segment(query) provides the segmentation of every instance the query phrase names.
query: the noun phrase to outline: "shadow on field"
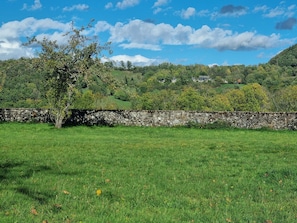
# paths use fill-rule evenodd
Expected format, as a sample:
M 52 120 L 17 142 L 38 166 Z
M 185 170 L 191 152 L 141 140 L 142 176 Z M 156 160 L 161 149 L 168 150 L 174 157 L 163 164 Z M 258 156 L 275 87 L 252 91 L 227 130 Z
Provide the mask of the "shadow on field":
M 41 204 L 47 203 L 48 200 L 54 196 L 55 195 L 45 192 L 38 191 L 35 189 L 33 189 L 29 187 L 23 186 L 20 187 L 16 189 L 17 192 L 27 196 L 32 199 L 39 202 Z
M 1 170 L 0 171 L 0 182 L 3 183 L 11 178 L 15 178 L 11 175 L 11 173 L 14 168 L 22 166 L 24 162 L 3 162 L 5 163 L 1 163 L 0 166 Z
M 28 184 L 25 180 L 33 176 L 36 172 L 50 171 L 51 167 L 43 165 L 34 166 L 29 164 L 29 165 L 24 162 L 7 161 L 0 164 L 0 190 L 12 190 L 23 195 L 25 195 L 32 199 L 37 201 L 40 203 L 45 203 L 49 199 L 54 196 L 46 192 L 40 191 L 36 189 L 36 185 Z

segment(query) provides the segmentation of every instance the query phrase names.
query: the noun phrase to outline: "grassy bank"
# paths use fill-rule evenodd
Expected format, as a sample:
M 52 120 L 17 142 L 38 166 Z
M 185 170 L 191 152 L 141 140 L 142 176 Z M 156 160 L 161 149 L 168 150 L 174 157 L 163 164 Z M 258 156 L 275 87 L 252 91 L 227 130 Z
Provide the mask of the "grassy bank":
M 57 129 L 45 124 L 27 124 L 5 123 L 0 125 L 0 201 L 0 222 L 176 222 L 297 222 L 297 132 L 281 131 L 223 130 L 215 130 L 180 128 L 100 127 L 78 127 Z

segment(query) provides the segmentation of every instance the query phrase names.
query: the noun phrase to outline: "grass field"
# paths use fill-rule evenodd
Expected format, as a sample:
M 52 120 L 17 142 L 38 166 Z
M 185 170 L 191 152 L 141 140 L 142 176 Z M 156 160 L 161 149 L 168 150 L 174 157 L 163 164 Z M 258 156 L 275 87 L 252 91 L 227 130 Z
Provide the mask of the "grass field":
M 77 127 L 56 129 L 46 124 L 31 124 L 1 123 L 0 128 L 0 222 L 112 222 L 256 222 L 262 223 L 297 222 L 297 132 L 281 131 L 233 130 L 223 129 L 165 128 L 124 127 Z

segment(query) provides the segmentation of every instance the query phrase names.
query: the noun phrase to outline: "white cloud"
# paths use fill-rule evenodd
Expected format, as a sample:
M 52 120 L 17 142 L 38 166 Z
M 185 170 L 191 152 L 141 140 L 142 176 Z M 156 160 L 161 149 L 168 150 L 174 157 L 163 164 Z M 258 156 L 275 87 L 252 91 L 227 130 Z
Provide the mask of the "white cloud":
M 201 10 L 197 12 L 197 15 L 201 17 L 204 17 L 209 16 L 210 13 L 209 10 Z
M 196 14 L 196 12 L 195 8 L 191 7 L 189 7 L 185 10 L 183 9 L 180 13 L 181 17 L 184 19 L 188 19 Z
M 158 45 L 152 44 L 148 44 L 134 43 L 130 43 L 128 44 L 120 44 L 119 46 L 125 49 L 142 49 L 156 51 L 160 51 L 161 49 L 162 48 Z
M 268 6 L 264 5 L 260 6 L 256 6 L 253 11 L 253 12 L 257 13 L 258 12 L 265 12 L 270 8 Z
M 266 35 L 262 35 L 255 32 L 246 32 L 238 33 L 226 28 L 212 28 L 206 25 L 196 29 L 190 26 L 186 26 L 181 24 L 174 26 L 164 23 L 155 24 L 146 22 L 141 20 L 132 20 L 127 23 L 117 23 L 112 25 L 105 21 L 101 21 L 96 23 L 91 33 L 96 34 L 103 32 L 108 32 L 110 36 L 108 40 L 122 48 L 127 49 L 142 49 L 156 51 L 160 51 L 164 45 L 171 45 L 192 46 L 202 48 L 210 48 L 220 50 L 231 50 L 235 51 L 244 50 L 253 50 L 269 48 L 280 46 L 285 44 L 289 45 L 293 44 L 296 39 L 282 39 L 279 34 Z M 27 36 L 36 36 L 40 39 L 45 37 L 51 40 L 56 40 L 60 43 L 65 43 L 66 39 L 63 35 L 65 32 L 69 31 L 71 27 L 69 23 L 62 23 L 48 18 L 44 19 L 37 19 L 31 17 L 18 21 L 11 21 L 0 26 L 0 59 L 15 58 L 32 55 L 33 49 L 21 45 Z
M 288 10 L 291 11 L 295 9 L 296 7 L 296 5 L 292 5 L 288 7 Z
M 278 7 L 273 8 L 269 8 L 267 5 L 257 6 L 253 9 L 254 14 L 255 13 L 260 12 L 264 12 L 263 17 L 270 18 L 272 18 L 280 16 L 292 17 L 295 15 L 297 6 L 294 4 L 291 5 L 287 7 L 285 7 L 284 2 L 280 2 Z
M 113 7 L 113 3 L 112 2 L 108 2 L 105 6 L 105 9 L 109 9 Z
M 293 17 L 295 15 L 296 11 L 296 5 L 292 5 L 287 8 L 288 9 L 285 13 L 285 16 L 289 17 Z
M 159 7 L 157 8 L 153 11 L 153 14 L 157 14 L 162 11 L 162 8 Z
M 3 24 L 0 28 L 0 39 L 4 38 L 8 38 L 11 39 L 30 36 L 34 34 L 37 30 L 43 30 L 43 31 L 52 29 L 53 30 L 68 30 L 70 26 L 69 25 L 68 23 L 61 23 L 57 21 L 48 18 L 39 20 L 32 17 L 27 18 L 20 21 L 13 21 Z
M 169 0 L 158 0 L 154 3 L 153 7 L 156 8 L 154 7 L 159 7 L 167 4 L 168 2 L 169 4 Z
M 95 28 L 95 32 L 97 33 L 107 31 L 111 29 L 112 27 L 110 24 L 105 21 L 100 21 L 96 23 L 94 27 Z
M 171 9 L 171 7 L 163 8 L 162 7 L 168 4 L 171 0 L 157 0 L 152 7 L 154 10 L 153 9 L 153 14 L 157 14 L 161 12 L 167 11 L 167 10 Z
M 276 46 L 282 42 L 279 35 L 273 34 L 271 36 L 257 35 L 256 33 L 252 32 L 237 33 L 233 34 L 232 32 L 229 33 L 222 30 L 210 30 L 208 37 L 208 39 L 203 39 L 200 41 L 193 41 L 196 42 L 198 46 L 201 45 L 210 48 L 214 48 L 218 50 L 235 50 L 233 51 L 242 50 L 254 50 L 262 48 L 270 48 Z M 217 38 L 217 41 L 214 40 Z
M 211 14 L 211 18 L 212 20 L 216 20 L 217 18 L 224 17 L 239 17 L 247 14 L 247 12 L 248 8 L 242 6 L 238 6 L 228 5 L 223 7 L 222 7 L 220 11 L 218 12 L 214 12 Z
M 265 17 L 271 18 L 279 16 L 284 14 L 285 12 L 284 8 L 277 6 L 279 7 L 273 8 L 275 9 L 270 9 L 269 12 L 263 15 Z
M 219 50 L 231 50 L 235 51 L 240 50 L 252 50 L 264 48 L 270 48 L 282 45 L 283 44 L 292 44 L 294 40 L 286 39 L 281 39 L 280 35 L 274 34 L 269 36 L 257 34 L 256 32 L 248 32 L 238 33 L 231 30 L 219 28 L 210 28 L 209 26 L 205 25 L 198 29 L 195 29 L 189 26 L 185 26 L 180 24 L 174 27 L 169 24 L 162 23 L 158 24 L 147 23 L 140 20 L 131 20 L 128 24 L 121 23 L 117 23 L 113 26 L 105 24 L 103 29 L 105 30 L 109 29 L 110 35 L 109 41 L 116 43 L 125 48 L 136 48 L 149 49 L 147 46 L 155 46 L 151 49 L 159 49 L 155 47 L 162 44 L 167 45 L 191 45 L 202 48 L 213 48 Z
M 221 66 L 229 66 L 229 65 L 228 61 L 224 61 L 224 62 L 220 64 L 216 63 L 209 64 L 206 66 L 210 67 Z M 240 65 L 239 63 L 238 65 Z
M 36 34 L 36 39 L 41 41 L 42 40 L 45 38 L 51 41 L 57 41 L 57 43 L 62 45 L 63 44 L 67 44 L 68 39 L 67 38 L 67 37 L 64 32 L 57 32 L 56 30 L 56 32 L 49 34 L 42 33 L 37 35 Z
M 42 4 L 41 4 L 40 0 L 34 0 L 34 4 L 30 6 L 29 7 L 26 3 L 24 4 L 23 5 L 22 11 L 23 10 L 27 10 L 32 11 L 42 8 Z
M 118 65 L 119 65 L 121 61 L 125 62 L 130 61 L 135 66 L 145 66 L 156 65 L 161 63 L 165 61 L 163 61 L 156 59 L 152 59 L 145 57 L 141 55 L 130 56 L 128 55 L 118 55 L 111 57 L 108 59 L 114 62 Z M 103 61 L 104 63 L 104 60 Z
M 116 7 L 120 9 L 124 9 L 130 7 L 132 7 L 139 4 L 139 0 L 124 0 L 121 2 L 117 2 Z
M 188 33 L 191 32 L 191 27 L 179 25 L 175 28 L 168 24 L 163 23 L 157 24 L 147 23 L 141 20 L 133 20 L 126 24 L 120 23 L 116 23 L 110 30 L 111 36 L 109 40 L 112 42 L 119 43 L 126 42 L 144 44 L 158 44 L 160 43 L 172 45 L 179 45 L 187 41 Z
M 6 41 L 0 41 L 0 60 L 5 60 L 14 58 L 27 57 L 32 57 L 34 56 L 34 52 L 33 49 L 22 46 L 21 42 L 17 41 L 10 41 L 4 40 Z
M 3 24 L 0 28 L 0 60 L 4 60 L 4 59 L 24 57 L 33 56 L 33 49 L 29 47 L 22 46 L 22 42 L 26 37 L 30 37 L 36 35 L 39 39 L 43 36 L 47 35 L 48 38 L 54 39 L 60 42 L 64 42 L 65 38 L 62 34 L 69 30 L 70 27 L 69 24 L 60 23 L 51 19 L 42 19 L 38 20 L 34 18 L 30 17 L 20 21 L 13 21 Z M 38 34 L 38 32 L 45 32 L 48 34 Z M 50 33 L 51 29 L 54 32 Z
M 219 66 L 219 64 L 217 63 L 211 63 L 213 64 L 208 64 L 208 67 L 212 68 L 211 67 Z
M 64 6 L 63 11 L 72 11 L 76 10 L 81 11 L 85 11 L 89 9 L 89 6 L 85 4 L 76 4 L 78 5 L 74 5 L 69 7 L 65 7 Z

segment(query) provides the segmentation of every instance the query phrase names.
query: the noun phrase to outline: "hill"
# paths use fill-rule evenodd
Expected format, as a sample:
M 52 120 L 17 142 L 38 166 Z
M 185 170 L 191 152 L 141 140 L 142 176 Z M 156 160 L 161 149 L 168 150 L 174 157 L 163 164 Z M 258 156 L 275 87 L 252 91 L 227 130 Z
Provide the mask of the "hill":
M 296 97 L 297 93 L 297 44 L 290 47 L 271 59 L 268 63 L 250 66 L 239 65 L 225 66 L 209 66 L 198 64 L 184 66 L 167 63 L 152 66 L 136 67 L 127 62 L 118 67 L 111 63 L 105 63 L 103 71 L 95 71 L 86 79 L 78 79 L 79 85 L 75 95 L 73 108 L 82 109 L 125 109 L 172 110 L 232 111 L 297 111 Z M 16 60 L 0 61 L 0 108 L 23 107 L 33 108 L 48 107 L 44 86 L 47 82 L 43 73 L 39 73 L 33 66 L 35 59 L 28 59 L 23 58 Z
M 297 67 L 297 44 L 294 45 L 284 50 L 271 59 L 268 63 L 273 65 L 284 66 Z

